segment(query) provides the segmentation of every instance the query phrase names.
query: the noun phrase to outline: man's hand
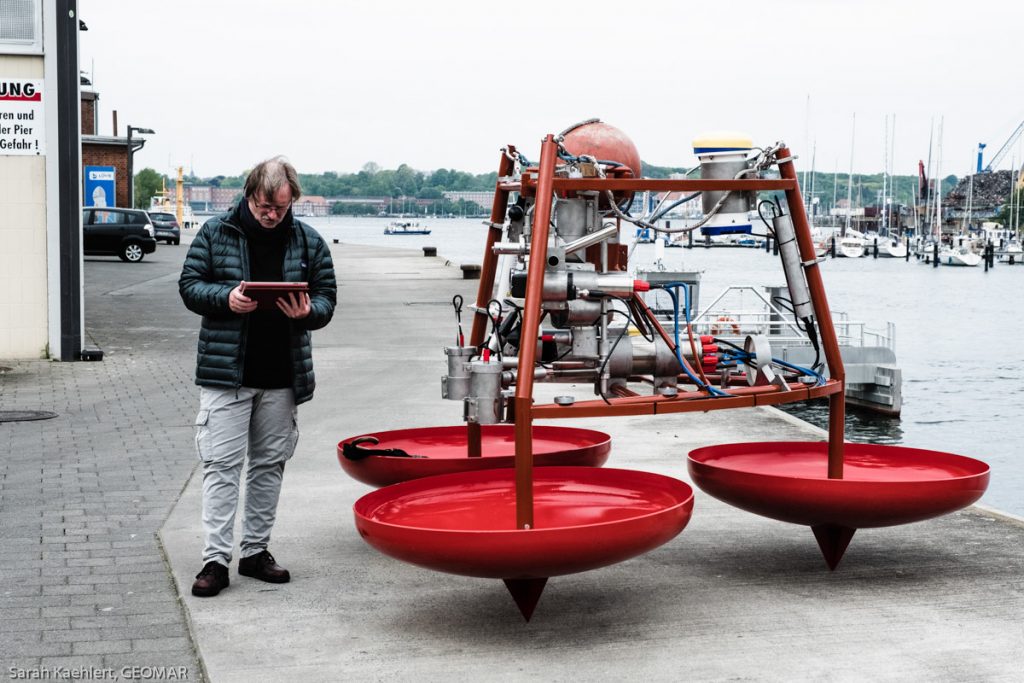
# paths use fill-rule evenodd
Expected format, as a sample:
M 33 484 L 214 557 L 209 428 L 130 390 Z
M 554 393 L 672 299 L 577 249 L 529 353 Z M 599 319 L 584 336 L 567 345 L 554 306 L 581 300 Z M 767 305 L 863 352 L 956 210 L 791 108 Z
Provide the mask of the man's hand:
M 228 301 L 230 310 L 236 313 L 241 314 L 252 312 L 257 308 L 257 302 L 242 294 L 241 289 L 244 284 L 244 281 L 230 292 Z
M 307 317 L 311 310 L 310 298 L 308 293 L 302 292 L 298 293 L 292 292 L 288 294 L 287 299 L 283 297 L 277 299 L 276 304 L 281 311 L 288 317 L 294 319 L 299 319 Z

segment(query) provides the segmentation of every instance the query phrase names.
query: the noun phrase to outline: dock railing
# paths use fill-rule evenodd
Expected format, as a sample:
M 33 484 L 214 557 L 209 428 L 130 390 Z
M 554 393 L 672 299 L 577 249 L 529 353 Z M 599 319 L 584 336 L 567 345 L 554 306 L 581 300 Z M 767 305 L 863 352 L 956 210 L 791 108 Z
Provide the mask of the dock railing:
M 750 285 L 734 285 L 723 290 L 706 307 L 690 319 L 695 334 L 716 336 L 741 345 L 747 335 L 766 335 L 771 342 L 791 346 L 811 345 L 807 335 L 788 309 L 788 290 L 784 287 L 765 287 Z M 847 313 L 832 311 L 834 327 L 840 346 L 878 346 L 895 351 L 895 324 L 886 321 L 885 331 L 871 328 L 865 322 L 851 319 Z M 671 307 L 666 311 L 662 305 L 651 306 L 661 313 L 671 315 Z M 680 310 L 679 321 L 683 323 L 684 315 Z

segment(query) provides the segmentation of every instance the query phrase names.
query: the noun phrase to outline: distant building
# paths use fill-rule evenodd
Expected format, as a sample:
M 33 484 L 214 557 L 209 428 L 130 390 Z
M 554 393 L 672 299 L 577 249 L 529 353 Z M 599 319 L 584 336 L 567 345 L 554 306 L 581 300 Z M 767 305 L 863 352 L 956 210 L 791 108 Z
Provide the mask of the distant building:
M 493 205 L 494 191 L 445 191 L 443 194 L 444 198 L 450 201 L 455 202 L 462 200 L 473 202 L 485 209 L 489 208 Z
M 293 204 L 293 214 L 297 216 L 327 216 L 329 213 L 329 206 L 327 201 L 323 196 L 307 195 L 303 195 L 300 199 Z
M 242 188 L 226 188 L 207 185 L 185 185 L 183 189 L 183 201 L 191 207 L 194 212 L 207 213 L 219 213 L 227 211 L 234 205 L 242 194 Z
M 118 136 L 115 128 L 112 135 L 99 135 L 98 104 L 100 95 L 93 89 L 89 80 L 82 77 L 80 102 L 81 116 L 81 162 L 84 174 L 85 167 L 94 166 L 113 167 L 115 171 L 115 197 L 106 199 L 107 205 L 114 206 L 129 207 L 128 139 Z M 144 140 L 132 140 L 142 146 Z

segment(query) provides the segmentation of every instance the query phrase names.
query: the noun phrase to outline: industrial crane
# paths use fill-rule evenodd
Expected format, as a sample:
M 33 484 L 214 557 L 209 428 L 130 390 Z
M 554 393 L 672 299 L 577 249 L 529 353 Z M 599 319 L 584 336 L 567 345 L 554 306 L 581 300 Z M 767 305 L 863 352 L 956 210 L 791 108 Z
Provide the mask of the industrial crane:
M 983 143 L 979 143 L 977 173 L 987 173 L 992 172 L 994 168 L 1003 158 L 1024 131 L 1024 121 L 1022 121 L 999 149 L 986 166 L 982 167 L 982 152 L 986 145 Z

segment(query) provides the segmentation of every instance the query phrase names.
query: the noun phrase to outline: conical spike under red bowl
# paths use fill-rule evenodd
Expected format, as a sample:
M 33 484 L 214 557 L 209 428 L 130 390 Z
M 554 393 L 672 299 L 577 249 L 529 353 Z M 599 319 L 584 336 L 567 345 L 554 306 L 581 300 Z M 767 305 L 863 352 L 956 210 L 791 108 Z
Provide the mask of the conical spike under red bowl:
M 379 489 L 360 498 L 354 505 L 355 522 L 361 537 L 378 550 L 394 558 L 439 571 L 482 578 L 517 579 L 543 578 L 589 570 L 620 562 L 658 547 L 680 533 L 692 515 L 693 491 L 686 483 L 661 475 L 629 470 L 576 467 L 542 467 L 533 471 L 534 529 L 516 529 L 515 472 L 511 468 L 458 473 L 413 480 Z

